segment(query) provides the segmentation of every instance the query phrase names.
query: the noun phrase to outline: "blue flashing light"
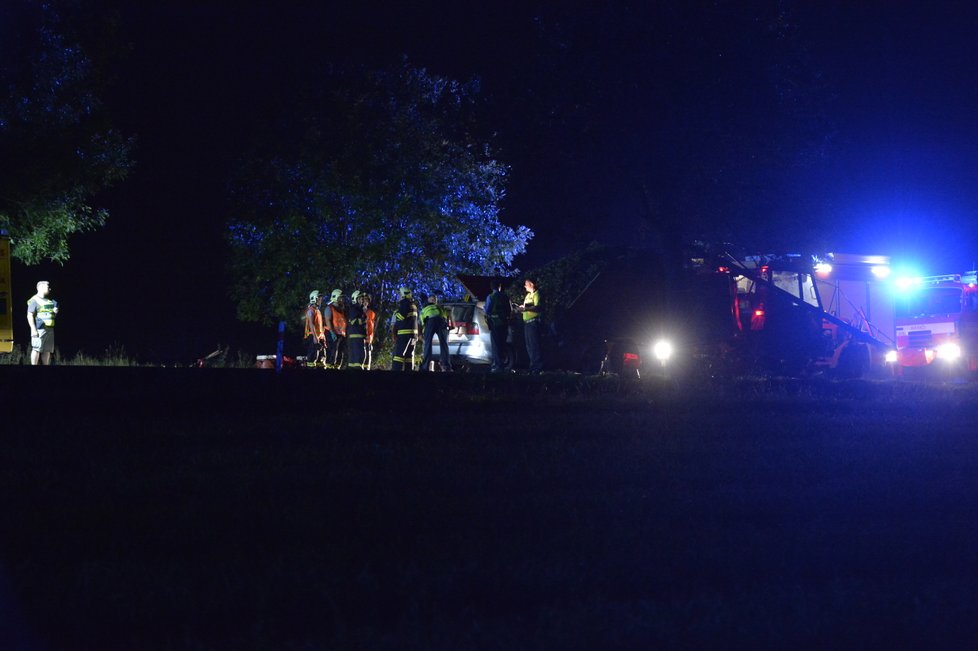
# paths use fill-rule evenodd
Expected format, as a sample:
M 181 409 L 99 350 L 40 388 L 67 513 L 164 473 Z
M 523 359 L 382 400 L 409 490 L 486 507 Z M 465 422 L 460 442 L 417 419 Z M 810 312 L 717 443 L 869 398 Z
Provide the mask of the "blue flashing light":
M 900 277 L 895 280 L 894 283 L 897 288 L 904 291 L 911 291 L 920 286 L 922 281 L 919 277 Z

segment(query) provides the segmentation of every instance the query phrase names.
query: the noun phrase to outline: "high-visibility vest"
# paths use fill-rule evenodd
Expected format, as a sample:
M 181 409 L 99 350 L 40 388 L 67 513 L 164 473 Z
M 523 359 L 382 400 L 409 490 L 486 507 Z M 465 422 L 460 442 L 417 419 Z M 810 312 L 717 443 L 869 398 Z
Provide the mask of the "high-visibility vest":
M 325 318 L 326 324 L 326 328 L 338 336 L 346 336 L 347 321 L 342 309 L 331 302 L 327 307 L 329 316 Z
M 323 336 L 323 318 L 321 313 L 315 304 L 310 304 L 306 310 L 305 319 L 304 338 L 314 336 L 318 339 Z
M 420 317 L 420 323 L 423 328 L 428 319 L 435 317 L 445 317 L 445 310 L 440 306 L 436 304 L 428 304 L 421 310 Z
M 524 322 L 529 322 L 539 318 L 541 315 L 539 310 L 540 306 L 539 290 L 536 290 L 527 294 L 523 303 L 525 310 L 523 313 Z M 528 308 L 534 307 L 538 309 L 531 312 Z
M 367 343 L 369 344 L 373 343 L 376 319 L 376 312 L 368 307 L 365 311 L 366 327 Z
M 38 319 L 40 319 L 45 329 L 55 328 L 55 317 L 54 310 L 57 304 L 53 299 L 42 298 L 35 296 L 30 299 L 38 304 L 36 315 Z M 30 300 L 27 305 L 30 306 Z

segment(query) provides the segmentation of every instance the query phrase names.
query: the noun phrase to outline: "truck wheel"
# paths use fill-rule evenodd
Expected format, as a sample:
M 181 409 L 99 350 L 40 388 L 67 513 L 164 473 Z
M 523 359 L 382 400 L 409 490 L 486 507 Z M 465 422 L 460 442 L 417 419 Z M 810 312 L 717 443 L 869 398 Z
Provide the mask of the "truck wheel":
M 837 368 L 839 377 L 855 379 L 863 377 L 870 367 L 870 352 L 868 346 L 863 343 L 851 343 L 841 352 L 838 363 Z

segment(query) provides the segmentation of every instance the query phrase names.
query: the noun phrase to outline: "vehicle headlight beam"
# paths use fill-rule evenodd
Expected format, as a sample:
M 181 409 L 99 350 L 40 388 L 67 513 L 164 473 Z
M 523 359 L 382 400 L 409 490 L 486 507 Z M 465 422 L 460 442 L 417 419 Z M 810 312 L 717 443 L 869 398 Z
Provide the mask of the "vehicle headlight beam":
M 672 343 L 666 340 L 658 340 L 652 347 L 652 355 L 663 364 L 664 364 L 673 356 L 674 350 Z

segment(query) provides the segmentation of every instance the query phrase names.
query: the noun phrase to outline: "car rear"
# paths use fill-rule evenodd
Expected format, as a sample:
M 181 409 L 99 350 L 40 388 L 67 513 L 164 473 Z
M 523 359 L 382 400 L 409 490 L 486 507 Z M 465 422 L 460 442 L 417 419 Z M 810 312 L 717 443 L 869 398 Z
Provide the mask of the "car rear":
M 443 305 L 450 313 L 448 339 L 448 346 L 453 365 L 490 365 L 492 361 L 492 350 L 489 330 L 483 307 L 483 302 L 462 302 L 444 303 Z M 433 356 L 437 357 L 440 353 L 438 338 L 434 337 L 432 344 Z

